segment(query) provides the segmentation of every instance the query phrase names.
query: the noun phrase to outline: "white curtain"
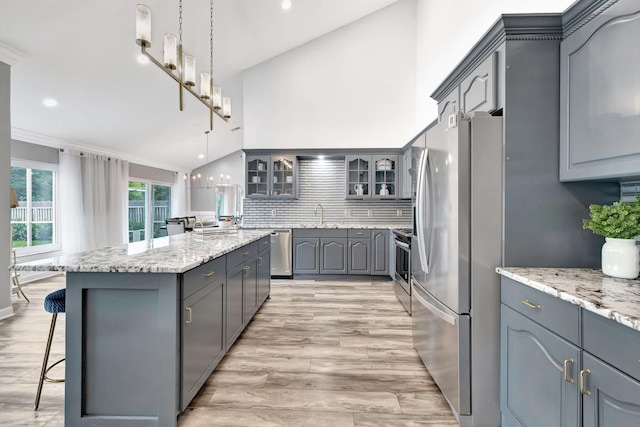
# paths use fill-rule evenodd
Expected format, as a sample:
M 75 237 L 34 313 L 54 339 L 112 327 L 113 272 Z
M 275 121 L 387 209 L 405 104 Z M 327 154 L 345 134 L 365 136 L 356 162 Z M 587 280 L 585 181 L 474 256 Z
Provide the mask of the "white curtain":
M 128 161 L 102 155 L 81 152 L 65 148 L 60 154 L 60 177 L 61 229 L 63 252 L 66 254 L 123 244 L 127 242 L 128 171 L 129 167 Z
M 180 217 L 187 216 L 188 210 L 187 197 L 187 193 L 186 189 L 187 183 L 185 179 L 185 172 L 176 172 L 174 175 L 174 180 L 172 192 L 171 203 L 171 217 Z

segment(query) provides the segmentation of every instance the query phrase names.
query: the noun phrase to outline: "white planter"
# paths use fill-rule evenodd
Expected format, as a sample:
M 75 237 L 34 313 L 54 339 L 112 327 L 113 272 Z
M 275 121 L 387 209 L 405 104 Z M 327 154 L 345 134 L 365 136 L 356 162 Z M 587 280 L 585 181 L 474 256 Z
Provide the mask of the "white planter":
M 604 274 L 609 276 L 628 279 L 634 279 L 638 277 L 640 266 L 640 255 L 634 239 L 627 239 L 605 238 L 605 242 L 602 248 L 602 270 Z

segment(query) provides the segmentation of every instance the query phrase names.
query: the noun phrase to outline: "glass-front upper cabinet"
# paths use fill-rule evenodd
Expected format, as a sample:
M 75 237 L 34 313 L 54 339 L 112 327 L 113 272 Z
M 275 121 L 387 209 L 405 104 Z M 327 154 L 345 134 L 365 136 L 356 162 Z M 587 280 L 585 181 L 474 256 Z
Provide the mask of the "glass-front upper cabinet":
M 371 198 L 385 198 L 394 199 L 398 198 L 398 177 L 399 155 L 347 155 L 345 159 L 346 161 L 346 198 L 360 199 Z
M 295 156 L 271 156 L 271 196 L 275 197 L 292 198 L 296 197 L 296 160 Z
M 370 179 L 371 159 L 370 155 L 361 156 L 353 155 L 348 155 L 345 157 L 346 163 L 346 187 L 346 198 L 354 198 L 359 199 L 371 197 L 370 188 Z
M 372 162 L 375 168 L 373 187 L 373 197 L 380 198 L 398 198 L 398 182 L 397 180 L 399 159 L 399 155 L 391 155 L 375 156 L 372 156 Z
M 270 194 L 269 182 L 270 170 L 270 156 L 247 156 L 246 171 L 247 175 L 246 184 L 247 191 L 246 193 L 248 197 L 268 197 Z

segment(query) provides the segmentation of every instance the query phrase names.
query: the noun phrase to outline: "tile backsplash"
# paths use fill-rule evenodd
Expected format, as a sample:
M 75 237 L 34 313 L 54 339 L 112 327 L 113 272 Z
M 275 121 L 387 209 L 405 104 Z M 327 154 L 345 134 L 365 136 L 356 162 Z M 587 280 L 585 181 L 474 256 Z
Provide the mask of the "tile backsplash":
M 324 213 L 324 222 L 329 224 L 378 225 L 397 225 L 411 227 L 411 200 L 345 200 L 345 159 L 298 159 L 298 199 L 293 200 L 271 199 L 252 199 L 246 198 L 243 202 L 243 226 L 250 227 L 270 226 L 274 224 L 287 225 L 320 223 L 320 213 L 314 214 L 316 204 L 321 203 Z

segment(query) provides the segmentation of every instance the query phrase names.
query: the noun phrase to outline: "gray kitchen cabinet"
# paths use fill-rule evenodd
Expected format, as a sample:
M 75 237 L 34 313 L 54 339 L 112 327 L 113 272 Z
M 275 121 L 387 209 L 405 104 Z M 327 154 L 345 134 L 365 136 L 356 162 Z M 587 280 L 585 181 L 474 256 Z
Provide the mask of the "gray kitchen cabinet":
M 381 154 L 377 155 L 347 155 L 345 159 L 346 171 L 346 199 L 397 199 L 399 196 L 399 158 L 398 154 Z
M 259 240 L 258 245 L 257 272 L 257 277 L 258 307 L 269 297 L 270 293 L 271 267 L 271 260 L 270 256 L 271 250 L 271 236 L 267 236 Z
M 295 156 L 287 156 L 279 155 L 277 156 L 271 156 L 271 174 L 269 175 L 270 181 L 270 196 L 273 198 L 294 198 L 297 196 L 296 173 L 297 170 L 296 165 L 297 160 Z
M 571 10 L 569 24 L 565 29 L 565 39 L 561 42 L 560 77 L 560 181 L 567 181 L 640 176 L 640 144 L 637 137 L 640 132 L 640 119 L 637 95 L 640 91 L 640 49 L 637 42 L 640 37 L 640 3 L 636 0 L 584 2 Z
M 371 231 L 369 230 L 350 229 L 348 232 L 348 274 L 364 274 L 369 275 L 371 272 Z
M 389 261 L 390 257 L 389 250 L 389 230 L 373 230 L 371 237 L 371 275 L 389 275 Z
M 257 261 L 257 278 L 258 306 L 268 298 L 270 294 L 270 283 L 271 271 L 270 254 L 270 250 L 266 250 L 259 253 Z
M 270 189 L 269 182 L 271 161 L 270 160 L 270 156 L 252 156 L 246 155 L 246 196 L 251 198 L 268 197 L 270 194 Z
M 412 195 L 411 193 L 412 189 L 412 179 L 411 175 L 412 171 L 411 169 L 412 163 L 412 150 L 410 146 L 403 152 L 400 165 L 401 170 L 400 177 L 400 199 L 411 199 Z
M 296 181 L 297 161 L 295 156 L 283 155 L 246 155 L 246 186 L 247 190 L 246 195 L 251 198 L 281 198 L 288 199 L 297 197 L 297 185 Z
M 594 357 L 585 351 L 583 355 L 583 368 L 580 374 L 583 378 L 584 388 L 582 395 L 583 407 L 583 427 L 619 427 L 636 426 L 640 424 L 640 383 L 618 370 Z M 624 351 L 621 347 L 618 351 Z
M 181 408 L 185 409 L 223 357 L 225 353 L 224 330 L 224 286 L 226 276 L 223 271 L 221 276 L 184 300 L 182 306 L 181 342 L 182 354 L 182 379 Z
M 442 122 L 444 120 L 448 120 L 450 116 L 456 114 L 460 107 L 460 89 L 457 85 L 448 95 L 438 102 L 438 122 Z
M 249 322 L 257 310 L 258 295 L 257 266 L 257 256 L 246 262 L 243 268 L 244 270 L 242 277 L 243 281 L 243 325 L 246 326 Z
M 617 322 L 556 298 L 507 278 L 503 277 L 501 293 L 501 377 L 500 398 L 503 426 L 548 426 L 623 427 L 639 425 L 640 417 L 640 368 L 638 362 L 640 355 L 640 332 Z
M 322 237 L 320 240 L 320 258 L 319 263 L 320 269 L 319 274 L 347 274 L 348 270 L 347 265 L 348 250 L 347 252 L 347 238 L 339 237 Z
M 503 427 L 516 427 L 555 426 L 562 427 L 579 426 L 580 395 L 577 380 L 580 367 L 580 350 L 574 345 L 502 303 L 501 312 L 502 333 L 501 340 L 501 386 L 500 397 Z M 566 364 L 566 379 L 562 373 Z
M 494 112 L 497 108 L 497 52 L 493 52 L 493 54 L 486 59 L 468 76 L 464 79 L 460 85 L 460 108 L 466 113 L 478 111 Z
M 302 238 L 292 237 L 293 251 L 293 274 L 319 274 L 319 237 L 304 237 Z
M 243 298 L 243 276 L 246 274 L 245 265 L 239 265 L 227 271 L 226 304 L 225 328 L 226 350 L 228 351 L 235 342 L 241 333 L 244 325 L 243 310 L 244 301 Z

